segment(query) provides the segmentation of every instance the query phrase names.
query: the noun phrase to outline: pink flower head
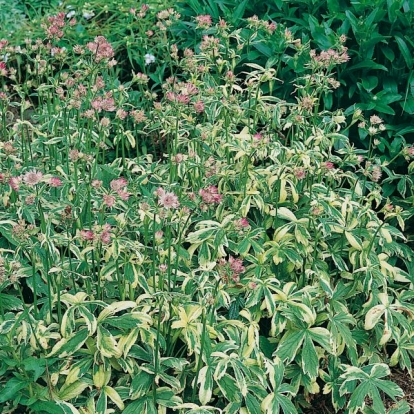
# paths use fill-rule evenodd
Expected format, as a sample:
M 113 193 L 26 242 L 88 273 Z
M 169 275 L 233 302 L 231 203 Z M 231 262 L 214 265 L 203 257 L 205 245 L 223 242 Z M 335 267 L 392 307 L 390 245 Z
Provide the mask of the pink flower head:
M 128 182 L 124 177 L 120 177 L 122 178 L 112 180 L 110 183 L 110 186 L 113 191 L 118 191 L 123 189 L 127 186 Z
M 200 100 L 194 103 L 194 108 L 197 113 L 201 113 L 204 112 L 205 107 L 203 102 Z
M 241 218 L 239 221 L 240 226 L 244 228 L 248 227 L 250 226 L 248 221 L 247 218 Z
M 20 187 L 19 186 L 22 180 L 21 176 L 16 176 L 18 177 L 11 177 L 9 180 L 9 184 L 10 186 L 14 191 L 18 192 Z
M 105 194 L 104 196 L 103 194 L 103 202 L 107 207 L 112 208 L 114 205 L 116 200 L 114 196 L 113 195 L 109 195 Z
M 218 193 L 218 188 L 214 186 L 210 186 L 205 189 L 201 189 L 199 190 L 199 194 L 202 198 L 203 202 L 207 204 L 219 204 L 222 200 L 222 195 Z
M 235 259 L 234 257 L 230 256 L 228 261 L 230 266 L 230 268 L 235 274 L 239 275 L 245 271 L 245 268 L 241 259 Z
M 122 200 L 127 201 L 129 198 L 131 194 L 132 193 L 127 192 L 123 190 L 118 190 L 117 193 Z
M 303 180 L 306 176 L 306 170 L 305 170 L 301 168 L 296 170 L 295 169 L 294 175 L 295 173 L 295 177 L 299 180 Z
M 155 192 L 154 194 L 159 197 L 163 196 L 165 194 L 165 190 L 161 187 L 159 187 Z
M 58 187 L 62 186 L 62 182 L 60 178 L 56 177 L 51 177 L 49 181 L 49 185 L 52 187 Z
M 34 186 L 41 182 L 42 181 L 43 175 L 40 171 L 33 170 L 24 174 L 23 179 L 24 183 L 29 186 Z
M 102 186 L 103 182 L 100 180 L 99 180 L 96 179 L 91 182 L 91 186 L 96 189 L 100 188 Z
M 93 241 L 94 239 L 94 234 L 92 230 L 81 230 L 80 233 L 81 239 L 84 241 Z
M 105 230 L 101 233 L 100 238 L 103 244 L 107 244 L 110 243 L 111 239 L 111 234 L 109 230 Z
M 262 138 L 262 134 L 258 133 L 257 132 L 254 136 L 253 134 L 253 139 L 257 140 L 258 141 L 262 140 L 263 136 Z
M 190 96 L 183 94 L 178 94 L 176 97 L 177 102 L 182 104 L 187 105 L 190 101 Z
M 167 209 L 178 208 L 180 204 L 178 200 L 178 196 L 171 192 L 165 192 L 160 196 L 159 197 L 158 204 L 163 207 Z
M 323 162 L 323 166 L 327 169 L 329 170 L 334 168 L 335 167 L 333 163 L 329 161 L 328 161 L 324 163 Z
M 212 19 L 210 15 L 200 15 L 195 18 L 195 19 L 197 23 L 197 28 L 199 28 L 206 29 L 210 27 L 212 23 Z
M 101 36 L 97 36 L 96 38 L 95 36 L 94 42 L 89 42 L 87 45 L 87 49 L 95 55 L 95 62 L 99 62 L 104 59 L 110 59 L 114 56 L 114 52 L 112 47 L 108 42 L 105 37 Z

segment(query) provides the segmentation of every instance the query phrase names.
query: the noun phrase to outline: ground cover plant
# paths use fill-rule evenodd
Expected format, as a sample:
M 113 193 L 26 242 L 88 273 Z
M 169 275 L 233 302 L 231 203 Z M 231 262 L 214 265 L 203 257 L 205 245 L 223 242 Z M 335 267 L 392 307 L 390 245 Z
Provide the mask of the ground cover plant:
M 304 36 L 297 37 L 289 19 L 275 22 L 266 16 L 245 16 L 248 3 L 189 2 L 188 6 L 156 2 L 147 4 L 73 1 L 21 10 L 36 21 L 26 38 L 17 33 L 0 41 L 0 187 L 0 408 L 2 413 L 278 413 L 306 413 L 321 393 L 327 396 L 335 413 L 408 413 L 412 408 L 390 373 L 393 366 L 411 374 L 413 351 L 413 263 L 412 236 L 405 226 L 412 216 L 414 147 L 401 136 L 392 158 L 384 157 L 378 146 L 393 139 L 392 128 L 377 114 L 364 107 L 351 112 L 323 103 L 341 87 L 338 77 L 342 67 L 352 61 L 345 36 L 338 32 L 329 48 L 316 47 Z M 367 138 L 367 146 L 356 147 L 352 130 Z M 272 44 L 278 51 L 270 58 L 259 49 Z M 287 96 L 277 92 L 286 83 Z

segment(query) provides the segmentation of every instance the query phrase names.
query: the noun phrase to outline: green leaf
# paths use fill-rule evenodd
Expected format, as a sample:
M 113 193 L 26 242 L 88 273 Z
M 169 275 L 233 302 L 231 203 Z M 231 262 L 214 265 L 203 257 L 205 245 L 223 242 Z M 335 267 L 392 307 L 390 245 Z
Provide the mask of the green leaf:
M 60 358 L 66 357 L 73 354 L 82 347 L 89 335 L 88 329 L 82 328 L 78 332 L 73 334 L 68 338 L 63 338 L 57 343 L 55 345 L 52 350 L 47 356 L 50 357 L 56 355 Z
M 104 388 L 100 392 L 97 402 L 96 407 L 96 414 L 105 414 L 107 410 L 107 395 Z
M 80 314 L 83 318 L 88 328 L 89 334 L 92 335 L 94 334 L 97 328 L 97 322 L 95 316 L 84 306 L 78 306 L 77 308 Z
M 362 383 L 359 385 L 357 387 L 353 392 L 350 400 L 348 404 L 348 408 L 353 412 L 357 412 L 359 410 L 357 409 L 362 409 L 365 405 L 365 399 L 367 395 L 368 397 L 370 390 L 370 385 L 367 381 L 366 383 Z M 384 414 L 385 410 L 384 409 L 382 413 L 376 413 L 379 414 Z
M 411 409 L 407 401 L 403 400 L 402 400 L 392 407 L 388 413 L 389 414 L 404 414 L 409 413 Z
M 237 403 L 241 401 L 241 396 L 237 385 L 236 382 L 233 377 L 226 373 L 221 378 L 216 380 L 217 384 L 218 385 L 226 400 L 228 401 Z
M 63 401 L 57 401 L 56 403 L 61 407 L 64 413 L 65 414 L 80 414 L 78 410 L 71 404 Z
M 34 411 L 39 413 L 58 414 L 63 414 L 66 412 L 54 402 L 48 401 L 39 401 L 34 403 L 31 407 Z
M 170 388 L 166 387 L 159 387 L 156 391 L 156 399 L 158 404 L 164 407 L 172 408 L 177 407 L 180 403 L 181 405 L 182 401 L 181 398 L 175 395 L 175 394 Z
M 111 333 L 105 328 L 101 326 L 98 326 L 97 331 L 97 347 L 103 356 L 109 358 L 115 357 L 118 358 L 122 356 L 122 352 L 119 348 L 115 339 Z
M 77 397 L 81 396 L 82 392 L 88 387 L 88 384 L 84 382 L 80 381 L 77 381 L 67 386 L 64 385 L 61 389 L 58 394 L 60 400 L 64 401 L 68 401 Z
M 402 37 L 395 35 L 395 39 L 397 43 L 399 49 L 409 69 L 412 69 L 413 65 L 413 62 L 410 51 L 405 41 Z
M 404 101 L 400 101 L 399 103 L 403 110 L 409 114 L 412 115 L 414 114 L 414 97 L 410 97 Z
M 297 331 L 291 330 L 287 332 L 282 338 L 277 349 L 273 355 L 276 355 L 283 361 L 291 362 L 295 357 L 297 352 L 303 341 L 306 334 L 306 330 Z
M 0 392 L 0 403 L 2 403 L 13 399 L 16 398 L 20 390 L 27 387 L 27 386 L 26 382 L 22 381 L 19 379 L 14 377 L 7 381 L 3 388 Z
M 366 59 L 361 62 L 350 67 L 345 70 L 349 71 L 353 71 L 359 69 L 364 69 L 379 70 L 388 71 L 387 67 L 383 65 L 376 63 L 372 60 Z
M 370 92 L 377 87 L 378 83 L 378 77 L 374 76 L 367 76 L 362 79 L 362 84 L 366 91 Z
M 245 397 L 245 402 L 249 413 L 260 413 L 261 411 L 260 403 L 259 402 L 257 398 L 250 393 L 248 393 Z
M 33 357 L 27 357 L 23 362 L 25 369 L 25 370 L 34 372 L 33 377 L 33 381 L 37 381 L 41 375 L 45 372 L 46 368 L 46 363 L 45 359 L 41 359 Z
M 17 297 L 8 294 L 2 293 L 0 293 L 0 301 L 4 310 L 21 310 L 23 309 L 23 305 L 21 300 Z
M 130 392 L 130 396 L 132 400 L 138 399 L 146 394 L 149 390 L 153 381 L 153 376 L 146 372 L 141 370 L 139 370 L 134 376 L 131 385 Z
M 207 405 L 212 398 L 213 380 L 213 374 L 212 369 L 208 366 L 204 366 L 199 372 L 197 383 L 199 386 L 199 399 L 202 405 Z
M 157 414 L 157 410 L 156 410 L 152 401 L 152 400 L 147 397 L 143 397 L 128 405 L 122 413 L 123 414 L 136 414 L 140 413 L 151 414 Z
M 308 333 L 305 337 L 302 349 L 302 367 L 304 374 L 308 374 L 312 377 L 316 377 L 318 373 L 318 368 L 319 366 L 317 353 L 313 343 Z

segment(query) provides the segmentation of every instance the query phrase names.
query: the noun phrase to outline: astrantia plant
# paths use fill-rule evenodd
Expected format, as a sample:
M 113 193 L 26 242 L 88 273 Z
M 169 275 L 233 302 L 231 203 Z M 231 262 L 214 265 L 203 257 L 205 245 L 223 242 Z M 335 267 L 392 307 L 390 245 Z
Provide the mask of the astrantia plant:
M 46 19 L 43 39 L 27 40 L 25 51 L 13 49 L 1 79 L 0 111 L 2 139 L 0 146 L 2 205 L 0 216 L 0 406 L 4 413 L 18 409 L 33 413 L 150 413 L 176 411 L 182 413 L 303 413 L 319 393 L 329 394 L 335 411 L 386 413 L 382 394 L 396 402 L 390 413 L 408 413 L 402 390 L 388 378 L 391 365 L 411 370 L 413 326 L 412 315 L 413 251 L 406 242 L 405 221 L 410 214 L 383 195 L 381 181 L 397 177 L 372 150 L 385 127 L 379 116 L 365 120 L 361 111 L 348 120 L 341 110 L 322 111 L 320 101 L 338 87 L 334 71 L 349 58 L 342 38 L 335 49 L 315 52 L 307 43 L 294 46 L 291 59 L 308 58 L 294 85 L 294 100 L 289 102 L 271 96 L 273 85 L 279 81 L 275 68 L 241 60 L 241 54 L 255 39 L 256 30 L 264 30 L 279 39 L 281 47 L 292 47 L 291 32 L 255 17 L 245 21 L 246 33 L 211 15 L 201 14 L 187 23 L 174 9 L 159 10 L 143 7 L 130 13 L 145 25 L 146 14 L 155 16 L 164 42 L 156 51 L 143 54 L 140 70 L 131 72 L 128 79 L 118 78 L 117 48 L 101 33 L 80 44 L 63 46 L 67 16 L 59 14 Z M 355 124 L 372 136 L 368 151 L 352 147 L 345 132 Z M 183 24 L 194 25 L 197 34 L 193 46 L 178 43 L 174 32 Z M 21 84 L 17 73 L 22 61 L 31 83 Z M 404 177 L 405 187 L 403 196 L 413 197 L 410 177 Z M 400 154 L 411 162 L 411 149 L 407 146 Z

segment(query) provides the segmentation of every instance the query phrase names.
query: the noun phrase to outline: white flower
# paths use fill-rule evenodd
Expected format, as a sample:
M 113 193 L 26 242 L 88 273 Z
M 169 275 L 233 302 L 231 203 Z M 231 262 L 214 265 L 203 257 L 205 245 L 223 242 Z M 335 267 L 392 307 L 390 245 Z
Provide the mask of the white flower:
M 70 19 L 77 13 L 73 10 L 71 10 L 71 11 L 67 13 L 66 17 L 69 19 Z
M 92 11 L 84 11 L 83 14 L 83 18 L 87 20 L 88 20 L 95 16 L 95 13 Z
M 148 53 L 144 56 L 145 60 L 145 64 L 148 65 L 154 62 L 155 62 L 155 56 L 151 54 L 148 54 Z

